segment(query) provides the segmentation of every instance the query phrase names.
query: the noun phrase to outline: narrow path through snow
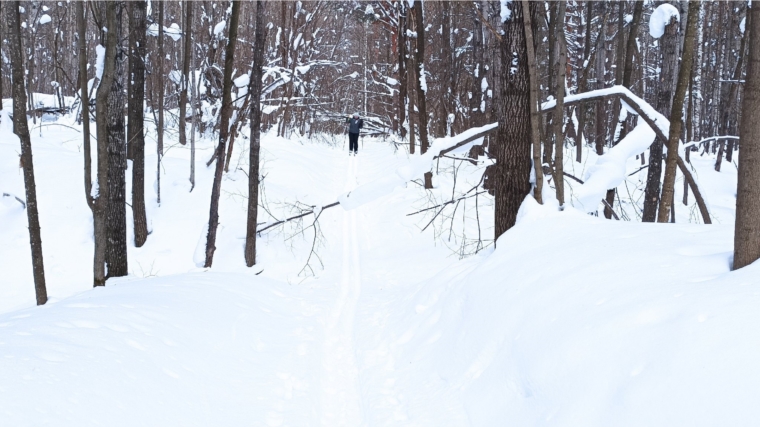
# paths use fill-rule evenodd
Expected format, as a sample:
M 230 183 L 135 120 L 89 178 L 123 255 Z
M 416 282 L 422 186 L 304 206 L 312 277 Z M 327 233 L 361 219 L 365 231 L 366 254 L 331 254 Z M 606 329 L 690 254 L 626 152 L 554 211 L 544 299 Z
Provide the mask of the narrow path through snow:
M 342 211 L 342 270 L 338 296 L 328 314 L 325 331 L 325 340 L 323 346 L 323 371 L 321 406 L 321 424 L 325 426 L 363 426 L 363 418 L 359 393 L 358 376 L 354 344 L 354 325 L 357 304 L 361 290 L 361 272 L 357 226 L 357 210 Z M 347 164 L 343 191 L 348 191 L 356 185 L 358 165 L 358 158 L 350 157 Z

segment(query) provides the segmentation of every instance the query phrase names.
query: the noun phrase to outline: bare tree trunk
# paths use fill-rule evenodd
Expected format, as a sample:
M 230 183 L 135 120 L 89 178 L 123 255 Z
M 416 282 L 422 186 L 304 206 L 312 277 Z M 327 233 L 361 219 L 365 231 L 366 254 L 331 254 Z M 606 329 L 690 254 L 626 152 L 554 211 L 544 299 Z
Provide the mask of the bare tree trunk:
M 740 129 L 741 153 L 739 157 L 736 217 L 734 239 L 734 253 L 733 266 L 734 270 L 744 267 L 756 261 L 760 256 L 760 188 L 760 41 L 757 36 L 760 32 L 760 8 L 755 6 L 748 9 L 748 17 L 746 22 L 750 24 L 745 30 L 751 33 L 749 40 L 749 49 L 746 80 L 743 91 L 742 115 Z
M 164 55 L 165 57 L 163 44 L 164 34 L 163 26 L 164 18 L 164 0 L 157 0 L 158 8 L 158 34 L 157 38 L 158 54 L 158 61 L 156 73 L 157 74 L 158 98 L 158 117 L 156 130 L 157 132 L 157 168 L 156 181 L 157 203 L 160 207 L 161 201 L 161 187 L 160 183 L 161 167 L 161 163 L 163 155 L 164 114 Z
M 259 165 L 260 146 L 261 108 L 260 98 L 261 98 L 264 51 L 266 42 L 265 13 L 265 3 L 261 0 L 257 0 L 256 7 L 256 12 L 253 61 L 249 91 L 251 99 L 250 128 L 250 134 L 248 195 L 248 209 L 245 254 L 246 265 L 251 268 L 256 262 L 256 234 L 258 207 Z
M 511 16 L 504 24 L 500 45 L 501 59 L 504 66 L 500 77 L 502 81 L 499 86 L 498 107 L 500 117 L 509 117 L 511 120 L 499 120 L 498 139 L 489 147 L 496 158 L 496 162 L 493 173 L 495 196 L 495 240 L 514 225 L 519 207 L 531 188 L 529 181 L 531 165 L 531 153 L 530 80 L 529 76 L 526 40 L 522 13 L 530 13 L 535 17 L 536 4 L 532 3 L 529 11 L 523 9 L 523 2 L 511 2 Z M 506 64 L 512 64 L 516 58 L 516 66 L 511 67 Z
M 36 191 L 31 141 L 28 126 L 26 111 L 27 100 L 24 85 L 24 70 L 21 40 L 20 15 L 19 11 L 20 1 L 12 1 L 6 7 L 6 18 L 10 28 L 9 35 L 9 44 L 12 73 L 13 131 L 18 136 L 21 146 L 21 158 L 25 187 L 26 207 L 30 240 L 35 291 L 37 305 L 44 305 L 47 301 L 47 296 L 44 269 L 40 227 Z
M 539 136 L 540 116 L 539 107 L 538 103 L 539 95 L 538 89 L 539 85 L 536 60 L 535 42 L 533 36 L 533 27 L 530 13 L 523 13 L 523 22 L 527 48 L 528 68 L 530 83 L 530 112 L 531 138 L 533 166 L 535 177 L 534 197 L 539 204 L 543 204 L 542 196 L 543 180 L 543 172 L 541 160 L 541 141 Z M 529 0 L 521 0 L 523 10 L 529 10 Z
M 125 176 L 127 167 L 124 111 L 125 101 L 124 97 L 125 91 L 124 85 L 126 56 L 121 40 L 122 21 L 124 2 L 116 2 L 116 25 L 113 30 L 109 27 L 109 39 L 111 31 L 115 34 L 117 41 L 115 52 L 115 59 L 114 75 L 108 97 L 108 115 L 107 119 L 108 145 L 108 205 L 106 209 L 107 223 L 107 238 L 106 261 L 108 277 L 119 277 L 128 275 L 127 248 L 126 212 L 126 181 Z
M 673 90 L 678 62 L 678 39 L 679 23 L 676 18 L 672 17 L 670 23 L 666 25 L 664 34 L 660 39 L 660 47 L 662 55 L 661 70 L 657 90 L 656 110 L 666 116 L 670 115 L 673 96 Z M 642 218 L 642 222 L 654 222 L 657 218 L 657 210 L 660 203 L 660 188 L 662 172 L 663 146 L 665 142 L 657 138 L 650 147 L 649 165 L 645 190 Z M 674 117 L 671 116 L 671 128 Z
M 108 243 L 107 216 L 107 207 L 109 198 L 108 171 L 109 166 L 108 151 L 108 98 L 114 78 L 117 36 L 116 25 L 116 2 L 104 1 L 101 7 L 105 8 L 106 23 L 105 27 L 107 31 L 103 32 L 106 44 L 104 56 L 102 77 L 96 93 L 97 151 L 98 155 L 97 166 L 97 195 L 94 201 L 93 217 L 95 246 L 94 255 L 94 286 L 105 286 L 106 272 L 105 266 Z
M 661 198 L 658 215 L 658 222 L 668 222 L 673 201 L 677 162 L 679 157 L 678 152 L 678 147 L 683 125 L 683 111 L 686 91 L 688 87 L 693 63 L 696 25 L 699 13 L 700 2 L 694 1 L 689 3 L 688 21 L 685 35 L 681 66 L 675 91 L 672 110 L 670 116 L 670 128 L 668 144 L 668 150 Z
M 189 68 L 192 42 L 191 38 L 192 26 L 192 13 L 193 1 L 185 0 L 183 4 L 185 11 L 184 35 L 183 36 L 184 45 L 181 86 L 180 90 L 179 111 L 179 141 L 181 145 L 186 145 L 187 141 L 186 134 L 186 119 L 188 95 Z
M 413 49 L 413 39 L 405 38 L 409 41 L 407 53 L 407 59 L 406 72 L 408 88 L 407 89 L 408 96 L 407 103 L 408 114 L 407 114 L 409 137 L 409 144 L 410 154 L 415 154 L 416 146 L 416 139 L 414 113 L 414 107 L 416 104 L 416 85 L 413 83 L 418 72 L 415 68 L 414 63 L 414 55 L 410 54 Z M 405 20 L 408 31 L 412 31 L 414 22 L 412 18 L 413 10 L 411 9 L 407 9 L 407 15 Z
M 733 82 L 730 86 L 728 95 L 721 107 L 721 119 L 719 125 L 719 135 L 728 135 L 731 128 L 731 115 L 737 115 L 736 106 L 738 98 L 739 86 L 738 82 L 741 78 L 743 65 L 745 47 L 748 36 L 750 32 L 746 30 L 741 40 L 738 55 L 738 59 L 732 75 Z M 723 150 L 725 142 L 722 142 L 719 149 L 719 153 L 716 157 L 716 161 L 714 169 L 720 173 L 721 164 L 723 156 Z M 730 161 L 733 148 L 733 141 L 727 143 L 726 159 Z M 751 14 L 747 13 L 747 22 L 751 21 Z
M 240 5 L 240 0 L 233 0 L 229 28 L 228 38 L 225 55 L 222 102 L 220 117 L 220 124 L 219 141 L 215 156 L 216 162 L 215 173 L 211 197 L 209 222 L 206 249 L 206 256 L 204 265 L 207 269 L 212 266 L 215 249 L 215 242 L 219 219 L 218 211 L 226 147 L 226 143 L 229 136 L 229 125 L 232 108 L 231 92 L 232 84 L 232 73 L 234 65 L 234 54 L 238 28 Z
M 406 120 L 406 104 L 408 79 L 406 67 L 406 57 L 407 53 L 406 48 L 407 41 L 406 32 L 406 25 L 407 13 L 405 9 L 403 0 L 397 3 L 399 9 L 398 12 L 398 34 L 397 38 L 398 50 L 399 93 L 398 98 L 398 131 L 401 138 L 405 138 L 406 134 L 406 129 L 403 125 Z
M 85 195 L 87 203 L 91 210 L 94 208 L 94 198 L 92 192 L 92 175 L 90 129 L 90 108 L 88 88 L 88 78 L 87 71 L 88 67 L 87 54 L 86 29 L 86 11 L 84 7 L 84 2 L 76 2 L 76 14 L 79 56 L 78 60 L 81 110 L 84 162 L 84 173 Z
M 564 115 L 564 102 L 565 90 L 566 68 L 567 48 L 564 31 L 564 24 L 566 8 L 566 2 L 561 0 L 558 4 L 558 11 L 557 15 L 554 19 L 557 21 L 555 27 L 556 35 L 555 35 L 557 54 L 557 68 L 555 92 L 557 101 L 556 104 L 554 118 L 554 148 L 555 153 L 554 172 L 554 178 L 557 198 L 561 210 L 564 205 L 564 176 L 563 172 L 564 152 L 564 137 L 563 133 Z
M 146 36 L 146 22 L 147 4 L 145 0 L 127 2 L 129 6 L 130 29 L 129 36 L 130 67 L 129 78 L 131 88 L 128 92 L 128 118 L 127 138 L 132 149 L 132 202 L 134 238 L 135 247 L 142 247 L 148 236 L 145 202 L 145 152 L 144 119 L 145 77 Z
M 425 30 L 424 25 L 422 1 L 418 1 L 414 3 L 414 15 L 417 35 L 415 44 L 416 48 L 415 61 L 417 72 L 416 80 L 417 104 L 419 112 L 418 118 L 420 138 L 420 150 L 421 154 L 425 154 L 429 146 L 428 135 L 428 118 L 426 104 L 426 97 L 427 85 L 422 83 L 426 81 L 424 62 L 425 52 Z

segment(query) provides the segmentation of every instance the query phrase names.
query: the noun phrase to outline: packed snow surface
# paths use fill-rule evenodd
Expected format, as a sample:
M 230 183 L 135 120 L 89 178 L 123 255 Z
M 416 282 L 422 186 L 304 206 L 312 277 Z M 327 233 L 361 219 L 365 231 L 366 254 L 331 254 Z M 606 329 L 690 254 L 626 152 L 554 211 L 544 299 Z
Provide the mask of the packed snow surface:
M 143 248 L 129 247 L 130 277 L 110 280 L 105 288 L 91 289 L 92 224 L 83 189 L 81 141 L 74 118 L 63 118 L 58 125 L 32 129 L 43 245 L 50 303 L 35 308 L 25 209 L 11 197 L 0 197 L 0 425 L 16 426 L 207 426 L 211 425 L 294 426 L 475 426 L 518 425 L 594 426 L 755 425 L 760 421 L 760 408 L 755 402 L 760 390 L 760 265 L 730 273 L 735 171 L 713 172 L 711 160 L 692 156 L 720 220 L 709 226 L 690 224 L 686 207 L 675 208 L 679 224 L 645 224 L 591 217 L 570 206 L 560 213 L 545 192 L 545 206 L 526 198 L 516 226 L 479 254 L 460 260 L 432 230 L 420 231 L 430 218 L 405 215 L 429 205 L 430 197 L 450 197 L 452 181 L 443 174 L 435 176 L 436 189 L 426 191 L 414 183 L 394 185 L 349 209 L 332 208 L 320 211 L 318 261 L 303 273 L 315 230 L 300 231 L 292 224 L 261 235 L 257 266 L 248 270 L 243 261 L 248 153 L 236 144 L 231 167 L 223 182 L 217 250 L 212 270 L 198 268 L 193 259 L 205 236 L 213 170 L 198 162 L 195 190 L 187 180 L 189 149 L 168 138 L 163 166 L 161 207 L 150 189 L 146 193 L 150 237 Z M 358 157 L 348 157 L 341 136 L 326 142 L 266 135 L 262 139 L 263 202 L 275 216 L 284 217 L 294 202 L 321 207 L 388 176 L 411 179 L 432 168 L 432 155 L 411 157 L 383 140 L 369 139 L 360 144 Z M 23 196 L 23 178 L 18 169 L 18 139 L 0 122 L 0 191 Z M 484 234 L 492 233 L 492 207 L 486 194 L 480 200 Z M 198 138 L 198 159 L 207 159 L 214 147 L 214 138 Z M 458 180 L 479 179 L 479 168 L 462 161 Z M 466 136 L 436 140 L 428 153 L 436 153 Z M 584 177 L 583 165 L 569 162 L 564 170 Z M 150 129 L 145 153 L 156 152 Z M 156 157 L 147 153 L 146 166 L 155 165 Z M 146 188 L 152 189 L 154 177 L 146 176 Z M 440 159 L 441 170 L 455 161 Z M 569 201 L 579 201 L 568 186 Z M 453 153 L 462 157 L 469 145 Z
M 675 16 L 676 21 L 680 21 L 680 13 L 676 7 L 668 3 L 663 3 L 654 10 L 650 18 L 649 25 L 650 34 L 653 38 L 658 39 L 664 34 L 665 28 Z

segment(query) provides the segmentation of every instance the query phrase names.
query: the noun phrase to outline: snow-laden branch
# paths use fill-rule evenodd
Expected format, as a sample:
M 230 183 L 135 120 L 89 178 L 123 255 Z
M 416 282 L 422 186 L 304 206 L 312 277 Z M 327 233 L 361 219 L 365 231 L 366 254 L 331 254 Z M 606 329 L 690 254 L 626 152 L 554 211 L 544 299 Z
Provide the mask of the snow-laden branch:
M 645 101 L 634 94 L 624 86 L 617 85 L 612 87 L 566 96 L 565 101 L 566 107 L 583 102 L 614 98 L 619 99 L 628 112 L 639 116 L 662 141 L 668 141 L 670 121 Z M 695 196 L 696 201 L 705 224 L 711 224 L 709 210 L 695 178 L 686 166 L 682 158 L 683 150 L 683 145 L 679 144 L 678 166 Z M 615 159 L 623 163 L 617 166 L 624 168 L 627 158 L 614 154 L 619 145 L 612 148 L 600 159 L 613 153 Z M 545 111 L 551 110 L 555 105 L 555 101 L 551 100 L 542 104 L 541 109 Z M 648 142 L 644 148 L 649 147 L 655 138 L 651 138 L 641 143 Z M 624 181 L 620 180 L 615 186 L 607 187 L 612 189 Z

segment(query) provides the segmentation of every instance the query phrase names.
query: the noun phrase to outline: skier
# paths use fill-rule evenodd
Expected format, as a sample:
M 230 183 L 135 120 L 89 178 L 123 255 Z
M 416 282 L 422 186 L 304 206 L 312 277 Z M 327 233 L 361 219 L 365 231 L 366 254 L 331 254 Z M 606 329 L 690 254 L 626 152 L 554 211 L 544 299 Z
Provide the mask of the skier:
M 347 129 L 349 137 L 349 155 L 356 155 L 358 150 L 358 140 L 360 131 L 363 127 L 363 121 L 360 117 L 358 113 L 354 113 L 352 117 L 346 119 Z

